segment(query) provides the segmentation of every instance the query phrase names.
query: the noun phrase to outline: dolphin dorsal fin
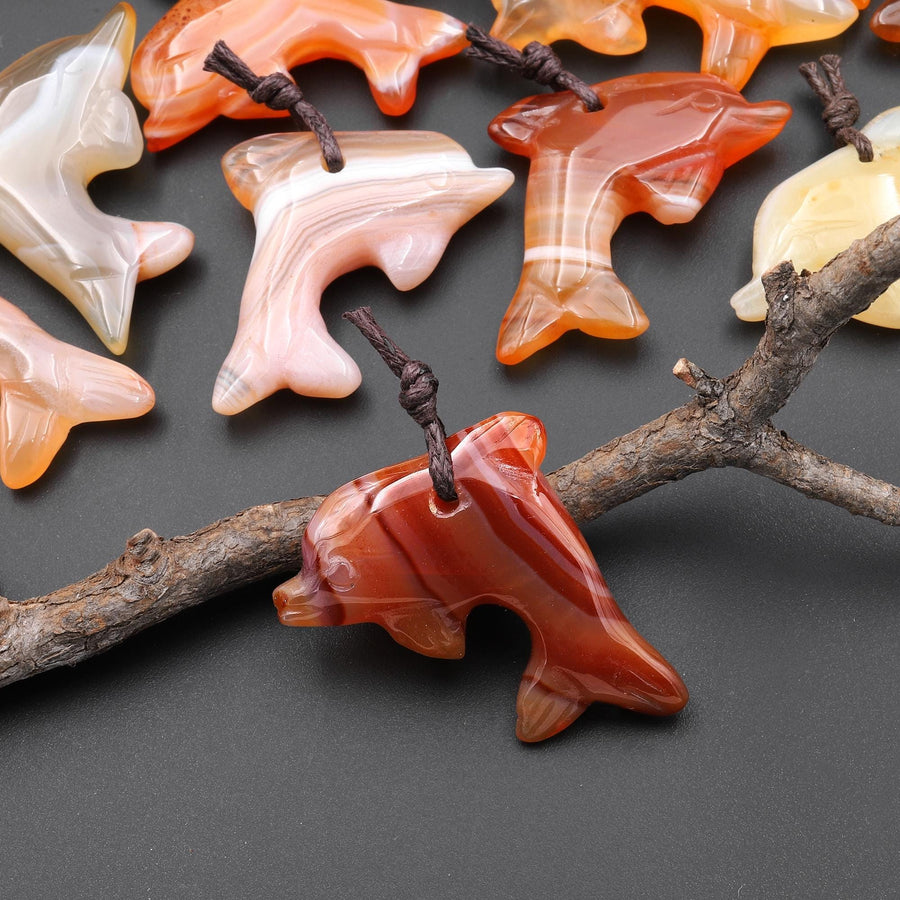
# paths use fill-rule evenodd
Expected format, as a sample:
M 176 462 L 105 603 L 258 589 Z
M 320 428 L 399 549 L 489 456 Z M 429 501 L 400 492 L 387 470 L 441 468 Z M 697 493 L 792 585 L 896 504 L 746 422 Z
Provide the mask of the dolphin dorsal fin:
M 537 474 L 546 451 L 546 433 L 540 420 L 531 415 L 515 412 L 504 412 L 490 417 L 465 433 L 457 442 L 457 436 L 448 439 L 448 445 L 452 452 L 454 464 L 462 473 L 470 460 L 474 462 L 487 458 L 503 462 L 503 456 L 511 452 L 516 453 L 532 473 Z

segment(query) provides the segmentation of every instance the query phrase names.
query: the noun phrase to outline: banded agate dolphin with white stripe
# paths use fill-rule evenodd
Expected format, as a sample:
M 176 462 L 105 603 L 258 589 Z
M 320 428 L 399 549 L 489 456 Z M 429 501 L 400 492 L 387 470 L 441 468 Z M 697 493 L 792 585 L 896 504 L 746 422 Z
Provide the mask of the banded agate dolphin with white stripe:
M 183 260 L 193 248 L 193 235 L 188 229 L 172 223 L 140 222 L 105 214 L 94 206 L 85 187 L 98 173 L 133 166 L 140 160 L 143 143 L 134 108 L 122 90 L 134 41 L 135 13 L 127 3 L 119 3 L 91 34 L 62 39 L 38 48 L 0 72 L 0 242 L 72 302 L 111 351 L 120 354 L 126 348 L 136 282 L 164 273 Z
M 100 357 L 53 338 L 8 301 L 0 297 L 0 478 L 10 488 L 22 488 L 36 481 L 47 469 L 73 426 L 82 423 L 132 418 L 143 415 L 153 407 L 155 400 L 153 389 L 132 370 L 118 362 Z
M 220 38 L 257 73 L 287 72 L 290 68 L 325 57 L 346 60 L 364 71 L 381 112 L 400 116 L 413 106 L 420 66 L 457 54 L 466 44 L 465 24 L 442 12 L 387 0 L 178 0 L 136 49 L 132 70 L 132 85 L 137 99 L 151 111 L 144 128 L 150 151 L 163 150 L 193 133 L 217 117 L 256 118 L 288 115 L 286 111 L 274 111 L 251 100 L 245 91 L 230 84 L 220 76 L 203 70 L 204 60 Z
M 776 136 L 790 115 L 790 107 L 780 102 L 748 103 L 736 89 L 716 76 L 696 73 L 648 73 L 622 77 L 592 85 L 605 108 L 589 113 L 571 91 L 525 98 L 496 117 L 489 126 L 489 135 L 506 150 L 531 158 L 525 205 L 525 259 L 520 281 L 500 328 L 496 355 L 502 363 L 516 364 L 573 328 L 600 338 L 633 339 L 648 327 L 648 318 L 628 287 L 614 274 L 611 258 L 611 238 L 626 216 L 645 211 L 664 224 L 689 222 L 712 195 L 726 169 Z
M 513 175 L 503 168 L 478 169 L 463 148 L 449 138 L 433 132 L 340 132 L 336 136 L 347 164 L 341 172 L 330 173 L 323 167 L 319 145 L 311 134 L 273 134 L 239 144 L 223 157 L 225 177 L 238 200 L 253 212 L 258 233 L 243 295 L 236 337 L 217 379 L 212 408 L 225 415 L 237 414 L 282 387 L 314 397 L 342 397 L 354 392 L 362 379 L 357 365 L 328 333 L 319 309 L 322 291 L 338 276 L 370 264 L 381 268 L 399 291 L 413 289 L 434 270 L 454 232 L 511 186 Z

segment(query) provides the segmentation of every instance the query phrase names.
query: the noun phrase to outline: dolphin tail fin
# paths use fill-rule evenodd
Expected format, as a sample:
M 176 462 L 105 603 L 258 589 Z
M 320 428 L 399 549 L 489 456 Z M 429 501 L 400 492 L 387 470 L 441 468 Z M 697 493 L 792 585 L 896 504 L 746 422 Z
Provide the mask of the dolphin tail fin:
M 517 702 L 517 737 L 524 742 L 538 742 L 558 734 L 578 718 L 588 706 L 587 701 L 553 689 L 541 681 L 525 676 L 520 686 Z
M 519 286 L 501 325 L 497 348 L 497 357 L 502 363 L 513 364 L 519 362 L 551 343 L 568 330 L 577 329 L 596 337 L 612 339 L 623 339 L 635 337 L 645 331 L 650 322 L 631 292 L 618 278 L 610 266 L 595 266 L 572 287 L 557 284 L 536 274 L 536 269 L 526 264 Z
M 720 15 L 715 21 L 715 28 L 705 37 L 702 55 L 702 71 L 718 76 L 732 85 L 738 90 L 742 89 L 770 47 L 769 38 L 755 31 L 751 27 Z
M 361 375 L 356 364 L 328 333 L 323 319 L 315 310 L 301 331 L 286 326 L 278 337 L 267 336 L 264 330 L 259 337 L 246 327 L 240 327 L 233 346 L 220 371 L 215 384 L 212 404 L 215 411 L 225 415 L 233 415 L 243 411 L 281 388 L 288 388 L 301 395 L 313 397 L 345 397 L 359 386 Z
M 150 385 L 124 365 L 79 350 L 75 355 L 59 358 L 53 383 L 21 381 L 2 392 L 0 424 L 0 478 L 8 487 L 16 489 L 29 485 L 43 475 L 66 439 L 71 428 L 78 424 L 136 417 L 147 413 L 154 405 L 155 397 Z M 58 385 L 67 385 L 74 394 L 62 394 Z

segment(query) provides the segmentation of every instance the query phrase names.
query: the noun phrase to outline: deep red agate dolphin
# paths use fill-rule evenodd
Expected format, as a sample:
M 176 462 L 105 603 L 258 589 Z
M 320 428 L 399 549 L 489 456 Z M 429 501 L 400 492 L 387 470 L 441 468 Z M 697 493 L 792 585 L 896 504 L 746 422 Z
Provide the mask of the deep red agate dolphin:
M 790 107 L 780 102 L 749 103 L 732 87 L 716 76 L 696 73 L 644 73 L 592 85 L 605 109 L 588 113 L 573 92 L 538 95 L 520 101 L 496 117 L 489 126 L 489 135 L 504 149 L 530 158 L 525 214 L 525 261 L 519 285 L 502 323 L 497 348 L 497 359 L 508 364 L 518 363 L 573 328 L 596 337 L 621 339 L 636 337 L 648 327 L 648 319 L 631 292 L 614 274 L 610 254 L 611 238 L 625 216 L 646 211 L 664 225 L 690 221 L 712 195 L 725 169 L 776 137 L 790 115 Z
M 423 456 L 350 482 L 330 495 L 309 524 L 303 540 L 303 570 L 275 591 L 274 600 L 284 625 L 332 625 L 371 622 L 381 625 L 401 644 L 427 656 L 458 659 L 464 652 L 466 617 L 475 606 L 490 602 L 520 614 L 531 634 L 531 655 L 519 689 L 517 734 L 523 741 L 538 741 L 564 730 L 592 702 L 602 702 L 649 714 L 666 715 L 682 709 L 688 694 L 678 674 L 631 626 L 616 604 L 580 532 L 539 470 L 545 451 L 545 434 L 539 419 L 519 413 L 502 413 L 449 437 L 459 501 L 449 506 L 436 497 Z

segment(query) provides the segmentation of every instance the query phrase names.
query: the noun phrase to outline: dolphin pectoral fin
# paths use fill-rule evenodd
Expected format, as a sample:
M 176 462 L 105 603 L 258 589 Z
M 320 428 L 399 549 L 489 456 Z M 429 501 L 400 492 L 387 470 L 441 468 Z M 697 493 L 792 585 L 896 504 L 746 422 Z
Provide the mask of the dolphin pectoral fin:
M 762 283 L 759 278 L 754 278 L 732 296 L 730 304 L 739 318 L 744 321 L 763 321 L 766 317 L 768 308 Z
M 6 391 L 0 405 L 0 479 L 10 488 L 19 489 L 32 483 L 43 475 L 66 439 L 73 422 L 60 416 L 55 410 L 40 404 L 35 397 L 13 391 Z
M 739 90 L 744 86 L 770 47 L 769 39 L 759 31 L 737 21 L 719 15 L 703 23 L 705 33 L 702 56 L 701 70 L 720 77 Z
M 723 160 L 715 153 L 709 152 L 684 158 L 667 161 L 642 172 L 636 178 L 646 191 L 644 209 L 662 224 L 679 224 L 691 221 L 710 198 L 720 182 L 724 172 Z
M 384 271 L 396 289 L 406 292 L 416 287 L 429 277 L 440 261 L 446 248 L 452 233 L 444 224 L 434 224 L 416 223 L 415 229 L 406 229 L 380 238 L 378 244 L 372 248 L 378 267 Z
M 366 53 L 363 67 L 374 99 L 380 111 L 387 115 L 401 116 L 410 110 L 415 101 L 419 64 L 419 60 L 406 49 L 385 47 L 373 49 Z
M 191 252 L 194 242 L 194 234 L 188 229 L 175 223 L 159 222 L 132 222 L 136 238 L 139 258 L 137 280 L 140 281 L 163 274 L 182 262 Z
M 649 321 L 634 296 L 609 267 L 595 267 L 573 287 L 557 287 L 532 276 L 526 264 L 520 284 L 501 325 L 497 348 L 497 360 L 507 364 L 516 364 L 551 343 L 568 330 L 578 329 L 592 336 L 610 339 L 629 339 L 639 335 L 648 328 Z
M 379 616 L 377 620 L 399 644 L 420 654 L 435 658 L 458 659 L 463 657 L 465 650 L 465 634 L 463 622 L 458 619 L 437 600 L 416 600 L 412 603 L 392 608 L 389 612 Z
M 587 707 L 588 703 L 581 699 L 554 690 L 538 680 L 532 680 L 527 674 L 520 686 L 517 702 L 517 737 L 524 742 L 537 742 L 553 736 L 565 729 L 581 715 Z

